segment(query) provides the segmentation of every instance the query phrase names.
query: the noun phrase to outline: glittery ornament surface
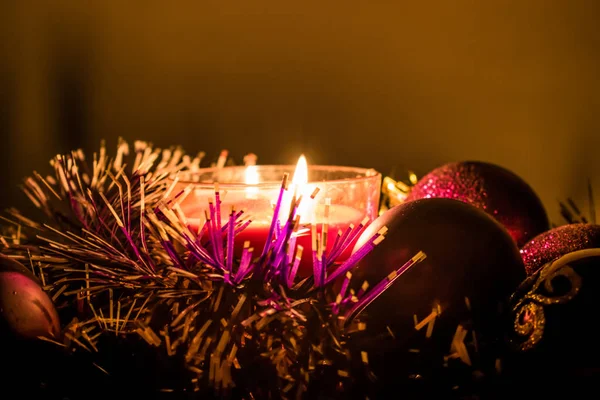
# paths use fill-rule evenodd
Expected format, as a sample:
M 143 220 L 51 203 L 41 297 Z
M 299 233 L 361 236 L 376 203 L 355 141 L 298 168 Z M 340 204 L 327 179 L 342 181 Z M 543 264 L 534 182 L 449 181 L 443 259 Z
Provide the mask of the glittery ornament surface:
M 579 250 L 594 248 L 600 248 L 600 225 L 592 224 L 578 223 L 561 226 L 540 234 L 525 245 L 521 250 L 521 254 L 525 264 L 528 276 L 535 273 L 541 266 L 566 254 Z
M 422 178 L 412 189 L 406 200 L 410 201 L 425 198 L 449 198 L 464 202 L 483 210 L 491 215 L 505 227 L 520 247 L 530 239 L 550 228 L 547 215 L 541 201 L 529 185 L 515 174 L 501 167 L 489 163 L 468 161 L 450 163 L 433 170 Z

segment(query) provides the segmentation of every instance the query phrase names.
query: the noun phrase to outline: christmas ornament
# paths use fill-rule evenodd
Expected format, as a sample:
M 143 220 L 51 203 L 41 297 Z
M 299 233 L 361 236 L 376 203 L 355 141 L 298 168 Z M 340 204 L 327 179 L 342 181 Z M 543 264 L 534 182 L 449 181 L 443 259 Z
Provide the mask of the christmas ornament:
M 546 264 L 522 284 L 511 299 L 511 315 L 508 338 L 513 352 L 507 364 L 512 376 L 525 378 L 523 384 L 532 386 L 536 393 L 540 388 L 540 379 L 551 380 L 556 379 L 554 384 L 565 383 L 571 387 L 574 379 L 585 380 L 590 377 L 596 380 L 600 377 L 600 344 L 595 327 L 595 317 L 600 299 L 600 248 L 574 251 Z
M 63 340 L 5 340 L 13 335 L 0 334 L 0 352 L 13 375 L 2 375 L 13 387 L 4 386 L 5 391 L 43 388 L 42 393 L 25 394 L 32 398 L 79 398 L 93 393 L 107 398 L 119 394 L 155 398 L 158 392 L 170 398 L 387 398 L 391 388 L 405 398 L 510 398 L 519 393 L 505 378 L 505 342 L 498 339 L 509 327 L 516 365 L 541 348 L 548 339 L 564 333 L 566 326 L 547 322 L 554 317 L 569 321 L 571 314 L 579 315 L 579 336 L 593 348 L 587 316 L 594 315 L 590 300 L 574 311 L 569 300 L 544 311 L 545 322 L 533 323 L 530 310 L 539 313 L 529 302 L 549 308 L 541 297 L 568 293 L 570 274 L 556 274 L 549 294 L 546 283 L 530 296 L 519 290 L 513 298 L 514 309 L 507 308 L 504 299 L 526 276 L 522 259 L 512 238 L 502 226 L 541 232 L 540 224 L 522 222 L 523 215 L 538 222 L 544 218 L 519 203 L 536 196 L 513 188 L 514 177 L 473 167 L 479 175 L 460 174 L 448 191 L 463 193 L 455 199 L 404 199 L 415 184 L 427 185 L 412 174 L 407 184 L 385 179 L 386 208 L 395 207 L 367 228 L 363 222 L 332 237 L 322 235 L 310 249 L 297 246 L 296 214 L 300 200 L 293 204 L 287 219 L 270 224 L 273 239 L 262 249 L 245 248 L 241 258 L 231 257 L 235 235 L 246 227 L 246 218 L 222 206 L 218 190 L 209 206 L 209 221 L 200 232 L 187 225 L 179 204 L 190 190 L 176 191 L 167 177 L 198 168 L 204 155 L 188 156 L 178 147 L 159 149 L 139 140 L 131 147 L 121 139 L 115 156 L 111 156 L 104 145 L 91 158 L 79 150 L 53 158 L 49 175 L 36 173 L 24 181 L 23 191 L 46 218 L 37 220 L 10 209 L 2 222 L 10 222 L 0 237 L 0 250 L 11 257 L 0 262 L 0 328 L 13 328 L 5 312 L 20 304 L 21 293 L 36 293 L 50 316 L 42 330 L 52 332 L 58 325 L 50 296 L 60 312 Z M 525 362 L 517 374 L 537 385 L 553 383 L 543 363 Z M 313 251 L 313 275 L 300 278 L 297 273 L 302 251 Z M 528 351 L 519 346 L 542 327 L 542 339 Z M 337 256 L 361 237 L 350 259 L 338 263 Z M 589 269 L 581 269 L 582 284 L 573 301 L 587 290 Z M 595 369 L 592 362 L 571 368 L 579 373 Z M 275 209 L 287 190 L 284 176 Z M 28 307 L 17 316 L 35 316 Z M 205 233 L 210 239 L 207 244 L 197 239 Z M 573 347 L 581 354 L 587 346 Z M 226 155 L 216 165 L 226 165 Z M 470 189 L 480 196 L 468 196 Z
M 520 251 L 524 261 L 527 274 L 530 275 L 534 273 L 542 266 L 562 256 L 575 251 L 591 248 L 600 248 L 600 225 L 584 223 L 578 223 L 565 225 L 552 229 L 537 236 L 526 244 Z
M 360 293 L 362 281 L 378 282 L 421 250 L 427 255 L 426 259 L 406 271 L 382 294 L 365 309 L 363 318 L 367 325 L 367 336 L 376 337 L 369 353 L 372 361 L 377 353 L 388 360 L 396 354 L 394 365 L 379 360 L 385 367 L 378 371 L 386 377 L 382 381 L 389 382 L 411 375 L 426 377 L 442 370 L 442 361 L 470 366 L 478 363 L 478 368 L 494 368 L 496 349 L 492 349 L 497 338 L 501 319 L 500 308 L 526 275 L 521 257 L 513 240 L 499 223 L 482 211 L 465 203 L 450 199 L 421 199 L 399 205 L 390 209 L 373 222 L 358 241 L 358 246 L 384 226 L 389 229 L 385 240 L 360 262 L 353 272 L 354 289 Z M 466 373 L 469 381 L 473 371 L 469 369 Z
M 1 253 L 0 254 L 0 272 L 14 272 L 22 274 L 39 284 L 40 284 L 39 280 L 34 274 L 34 273 L 19 262 Z
M 362 350 L 347 348 L 355 325 L 340 325 L 348 311 L 369 301 L 371 293 L 336 292 L 334 282 L 347 281 L 346 274 L 384 238 L 384 228 L 347 259 L 338 262 L 339 255 L 350 251 L 368 223 L 366 219 L 329 238 L 323 233 L 311 249 L 303 249 L 297 238 L 307 233 L 300 229 L 299 209 L 314 198 L 301 196 L 288 203 L 288 174 L 283 174 L 274 209 L 274 216 L 283 210 L 288 217 L 272 219 L 264 249 L 243 246 L 241 258 L 234 257 L 236 235 L 249 225 L 243 214 L 222 204 L 223 194 L 216 183 L 213 198 L 208 203 L 207 220 L 200 230 L 191 228 L 178 202 L 190 192 L 190 187 L 175 191 L 176 179 L 166 179 L 184 170 L 198 168 L 201 156 L 192 159 L 179 149 L 157 149 L 138 141 L 130 157 L 128 144 L 121 141 L 116 156 L 111 157 L 103 145 L 92 159 L 79 151 L 57 156 L 50 162 L 55 171 L 48 175 L 36 174 L 24 182 L 23 190 L 46 217 L 42 222 L 27 217 L 14 209 L 8 210 L 9 231 L 0 237 L 0 248 L 14 260 L 33 266 L 61 313 L 64 341 L 51 343 L 73 356 L 73 362 L 93 364 L 110 382 L 94 379 L 80 367 L 66 379 L 76 382 L 90 381 L 89 387 L 127 388 L 155 399 L 157 391 L 185 397 L 189 392 L 200 398 L 290 398 L 326 396 L 330 393 L 356 393 L 354 382 L 366 373 L 363 363 L 354 368 L 350 353 Z M 313 275 L 301 278 L 297 274 L 303 250 L 313 252 Z
M 19 263 L 0 254 L 0 313 L 2 330 L 7 329 L 20 338 L 36 338 L 40 336 L 50 338 L 56 338 L 60 336 L 60 327 L 58 314 L 51 300 L 38 283 L 31 273 Z
M 501 167 L 488 163 L 482 162 L 466 161 L 446 164 L 435 169 L 420 179 L 407 196 L 406 201 L 410 201 L 425 198 L 450 198 L 467 203 L 483 210 L 491 215 L 505 227 L 520 247 L 530 239 L 549 228 L 549 223 L 547 215 L 541 201 L 529 185 L 515 174 Z

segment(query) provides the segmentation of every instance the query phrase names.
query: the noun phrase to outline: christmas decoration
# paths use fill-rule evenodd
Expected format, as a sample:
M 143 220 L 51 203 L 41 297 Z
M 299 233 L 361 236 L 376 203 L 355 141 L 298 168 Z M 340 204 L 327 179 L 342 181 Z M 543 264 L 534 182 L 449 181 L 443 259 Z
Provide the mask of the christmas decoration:
M 537 236 L 520 249 L 528 275 L 535 273 L 540 267 L 558 258 L 574 251 L 592 248 L 600 248 L 600 225 L 585 223 L 577 223 L 560 226 L 552 229 Z
M 499 223 L 482 211 L 465 203 L 450 199 L 421 199 L 399 205 L 385 212 L 367 228 L 357 245 L 361 246 L 376 232 L 383 227 L 388 227 L 386 239 L 353 270 L 352 285 L 359 294 L 367 286 L 363 282 L 378 282 L 385 276 L 397 278 L 390 288 L 372 301 L 364 319 L 368 326 L 365 335 L 380 336 L 369 353 L 374 372 L 386 384 L 398 385 L 417 375 L 431 384 L 427 387 L 442 390 L 444 385 L 449 385 L 446 389 L 472 381 L 471 375 L 475 370 L 488 373 L 495 370 L 495 363 L 500 354 L 497 348 L 502 317 L 500 307 L 525 277 L 525 270 L 517 247 L 512 239 Z M 427 259 L 397 277 L 397 267 L 409 260 L 419 250 L 427 254 Z M 457 368 L 448 368 L 448 363 L 460 365 L 459 369 L 464 376 L 446 376 L 457 372 Z M 347 315 L 349 319 L 359 315 L 362 309 L 355 309 Z M 429 393 L 438 396 L 443 393 Z
M 540 200 L 530 186 L 515 174 L 501 167 L 486 162 L 465 161 L 446 164 L 435 169 L 420 179 L 412 188 L 405 201 L 409 201 L 425 198 L 449 198 L 465 202 L 483 210 L 499 221 L 509 232 L 520 247 L 533 237 L 549 229 L 548 217 Z
M 61 329 L 57 312 L 50 298 L 42 289 L 34 275 L 19 263 L 0 254 L 0 332 L 7 333 L 5 329 L 20 338 L 34 339 L 39 337 L 50 338 L 59 338 Z
M 381 189 L 381 200 L 380 215 L 388 209 L 405 202 L 413 186 L 418 183 L 418 176 L 413 172 L 409 172 L 407 181 L 405 182 L 401 180 L 396 180 L 389 176 L 384 177 Z
M 384 226 L 343 262 L 336 264 L 336 254 L 341 254 L 365 230 L 368 220 L 337 234 L 332 247 L 325 248 L 322 240 L 313 249 L 313 276 L 299 280 L 296 275 L 303 248 L 296 246 L 300 205 L 313 198 L 293 198 L 286 220 L 273 220 L 265 247 L 259 250 L 245 245 L 240 260 L 233 258 L 234 237 L 251 222 L 243 219 L 243 210 L 222 209 L 220 188 L 215 184 L 214 198 L 207 205 L 207 222 L 198 229 L 191 229 L 180 209 L 180 200 L 190 192 L 186 189 L 171 195 L 175 183 L 167 178 L 182 170 L 197 168 L 202 156 L 188 157 L 180 148 L 156 149 L 144 142 L 136 142 L 130 158 L 130 146 L 122 140 L 113 159 L 109 157 L 104 144 L 89 165 L 82 150 L 53 158 L 54 173 L 45 177 L 38 173 L 25 181 L 24 192 L 45 216 L 33 219 L 9 209 L 9 229 L 0 239 L 3 253 L 34 268 L 64 318 L 63 339 L 55 344 L 90 357 L 78 356 L 109 376 L 113 387 L 133 387 L 138 394 L 156 396 L 156 392 L 177 394 L 194 393 L 200 397 L 225 396 L 236 398 L 296 398 L 301 395 L 339 396 L 349 392 L 358 393 L 365 387 L 356 384 L 369 368 L 361 349 L 348 349 L 349 337 L 363 329 L 359 319 L 346 325 L 344 316 L 352 309 L 365 307 L 372 296 L 371 290 L 360 294 L 345 289 L 338 293 L 334 288 L 336 282 L 347 288 L 349 271 L 385 238 Z M 280 215 L 287 192 L 288 175 L 284 175 L 273 215 Z M 397 268 L 404 270 L 426 258 L 421 254 Z M 90 381 L 77 370 L 72 381 Z M 391 283 L 385 278 L 374 289 Z
M 24 181 L 23 190 L 41 215 L 27 215 L 10 208 L 0 224 L 0 305 L 3 327 L 10 335 L 0 335 L 0 351 L 6 364 L 13 367 L 2 389 L 17 388 L 24 397 L 84 399 L 91 397 L 206 398 L 388 398 L 390 390 L 406 399 L 441 398 L 506 398 L 516 394 L 523 377 L 534 377 L 537 383 L 549 377 L 552 362 L 570 364 L 573 368 L 555 368 L 570 377 L 593 373 L 596 350 L 584 316 L 593 315 L 596 252 L 568 262 L 569 268 L 551 262 L 526 280 L 524 263 L 514 240 L 523 241 L 548 229 L 547 217 L 533 191 L 517 177 L 502 168 L 483 163 L 452 163 L 420 180 L 411 172 L 406 183 L 384 177 L 380 217 L 374 221 L 366 219 L 335 232 L 325 221 L 299 227 L 300 215 L 315 204 L 315 194 L 300 196 L 288 188 L 288 174 L 282 176 L 271 206 L 278 218 L 266 223 L 267 242 L 259 247 L 238 240 L 253 218 L 225 201 L 225 192 L 217 183 L 209 190 L 204 224 L 193 225 L 181 208 L 193 188 L 176 185 L 177 177 L 199 170 L 205 153 L 189 156 L 179 147 L 159 149 L 139 140 L 131 147 L 122 139 L 113 157 L 104 145 L 88 159 L 81 149 L 52 159 L 52 174 L 35 174 Z M 567 354 L 564 341 L 582 340 L 575 353 L 592 349 L 585 363 L 578 363 L 573 354 L 552 361 L 552 350 Z M 560 210 L 569 223 L 587 222 L 571 201 Z M 309 275 L 298 273 L 303 252 L 310 252 Z M 218 169 L 233 163 L 225 150 L 211 166 Z M 316 230 L 310 248 L 297 238 Z M 567 246 L 543 255 L 554 257 L 574 248 Z M 505 300 L 523 282 L 507 308 Z M 540 262 L 541 255 L 531 255 L 530 265 Z M 255 165 L 256 155 L 245 159 L 246 165 Z M 323 217 L 331 210 L 325 201 Z M 506 359 L 507 343 L 513 351 Z
M 574 251 L 546 264 L 526 280 L 515 293 L 511 301 L 511 318 L 508 338 L 514 351 L 507 365 L 514 377 L 525 387 L 529 386 L 531 392 L 540 394 L 545 390 L 546 394 L 559 387 L 568 388 L 569 392 L 581 389 L 580 385 L 596 386 L 600 371 L 600 348 L 593 320 L 599 303 L 600 267 L 600 248 Z M 555 384 L 548 386 L 540 385 L 541 380 L 551 380 Z

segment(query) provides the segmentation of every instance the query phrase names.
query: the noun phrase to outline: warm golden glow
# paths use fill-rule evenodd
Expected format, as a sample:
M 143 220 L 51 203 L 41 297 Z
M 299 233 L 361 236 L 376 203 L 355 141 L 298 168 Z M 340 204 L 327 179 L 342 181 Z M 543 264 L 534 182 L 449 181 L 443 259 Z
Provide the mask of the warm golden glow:
M 257 185 L 259 182 L 259 176 L 257 168 L 255 165 L 250 165 L 246 167 L 245 174 L 245 183 L 248 185 Z M 258 187 L 250 186 L 246 188 L 246 194 L 248 198 L 255 198 L 258 194 Z
M 302 222 L 306 222 L 311 219 L 310 213 L 312 208 L 311 201 L 308 197 L 311 193 L 308 193 L 308 170 L 307 161 L 304 155 L 301 155 L 298 160 L 291 184 L 291 194 L 295 195 L 297 198 L 301 196 L 303 197 L 297 211 L 297 215 L 300 215 Z
M 301 155 L 298 160 L 294 174 L 292 180 L 292 186 L 298 190 L 298 195 L 300 195 L 308 182 L 308 168 L 306 159 L 304 155 Z

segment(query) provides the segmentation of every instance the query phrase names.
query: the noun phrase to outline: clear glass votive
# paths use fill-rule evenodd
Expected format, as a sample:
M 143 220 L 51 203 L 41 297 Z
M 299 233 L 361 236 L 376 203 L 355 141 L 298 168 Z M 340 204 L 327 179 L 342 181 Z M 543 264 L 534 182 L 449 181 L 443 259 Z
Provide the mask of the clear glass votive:
M 205 213 L 208 209 L 209 200 L 215 198 L 215 183 L 218 183 L 221 205 L 221 213 L 222 225 L 228 221 L 233 206 L 236 211 L 244 210 L 244 217 L 253 220 L 243 231 L 239 232 L 235 239 L 235 253 L 239 258 L 245 241 L 249 241 L 254 250 L 254 255 L 260 255 L 266 242 L 284 174 L 289 174 L 289 186 L 285 194 L 279 219 L 285 223 L 294 194 L 303 196 L 298 211 L 301 227 L 308 228 L 315 224 L 320 235 L 323 223 L 327 222 L 328 250 L 332 246 L 338 231 L 344 232 L 351 224 L 357 226 L 366 219 L 372 221 L 378 215 L 381 186 L 381 174 L 373 169 L 355 167 L 308 165 L 306 182 L 292 182 L 298 166 L 292 165 L 254 165 L 242 166 L 206 168 L 193 171 L 182 171 L 171 194 L 172 197 L 189 187 L 191 191 L 179 204 L 191 228 L 196 229 L 206 222 Z M 300 276 L 308 274 L 312 269 L 312 238 L 311 229 L 301 229 L 296 243 L 304 248 L 299 271 Z M 353 244 L 336 259 L 341 262 L 350 255 Z M 309 198 L 317 186 L 319 190 L 314 199 Z M 328 207 L 327 218 L 325 211 Z

